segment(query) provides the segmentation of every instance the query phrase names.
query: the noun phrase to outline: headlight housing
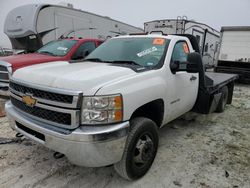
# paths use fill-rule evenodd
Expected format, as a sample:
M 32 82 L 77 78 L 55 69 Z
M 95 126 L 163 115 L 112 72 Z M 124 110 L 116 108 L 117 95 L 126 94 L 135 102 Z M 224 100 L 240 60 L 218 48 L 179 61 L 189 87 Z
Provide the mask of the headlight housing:
M 12 66 L 7 66 L 7 70 L 9 75 L 12 76 Z
M 82 110 L 81 123 L 84 124 L 101 124 L 114 123 L 121 122 L 123 119 L 123 103 L 122 96 L 119 94 L 115 95 L 103 96 L 101 96 L 83 97 Z

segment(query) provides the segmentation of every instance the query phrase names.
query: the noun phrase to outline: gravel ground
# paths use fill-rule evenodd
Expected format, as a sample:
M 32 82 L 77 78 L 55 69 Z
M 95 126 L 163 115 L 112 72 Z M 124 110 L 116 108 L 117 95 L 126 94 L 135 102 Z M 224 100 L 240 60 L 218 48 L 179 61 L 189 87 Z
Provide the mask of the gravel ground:
M 9 128 L 7 117 L 0 118 L 0 187 L 84 187 L 151 187 L 165 187 L 170 188 L 180 187 L 191 188 L 195 187 L 206 188 L 250 188 L 250 182 L 250 85 L 237 85 L 235 88 L 235 93 L 232 105 L 227 106 L 225 113 L 216 113 L 205 115 L 190 113 L 162 128 L 160 132 L 160 142 L 157 156 L 149 172 L 142 178 L 133 182 L 126 181 L 118 176 L 112 167 L 96 168 L 88 168 L 80 167 L 70 164 L 65 157 L 55 161 L 52 151 L 30 140 L 23 138 L 15 138 L 15 132 Z

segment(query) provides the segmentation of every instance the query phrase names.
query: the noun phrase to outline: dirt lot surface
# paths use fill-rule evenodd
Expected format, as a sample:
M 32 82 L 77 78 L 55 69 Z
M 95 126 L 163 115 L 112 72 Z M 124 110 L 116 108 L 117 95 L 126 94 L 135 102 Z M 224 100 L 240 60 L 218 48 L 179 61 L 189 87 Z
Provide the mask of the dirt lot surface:
M 176 120 L 160 130 L 160 141 L 158 153 L 151 169 L 144 177 L 137 181 L 131 182 L 125 180 L 119 177 L 112 167 L 94 168 L 87 168 L 75 166 L 69 163 L 65 157 L 57 160 L 53 159 L 53 152 L 38 144 L 27 139 L 15 138 L 15 132 L 9 128 L 7 118 L 0 118 L 0 187 L 94 187 L 98 188 L 105 187 L 168 187 L 172 188 L 179 187 L 191 188 L 195 187 L 208 188 L 238 188 L 250 188 L 250 85 L 237 85 L 235 89 L 235 93 L 232 105 L 228 106 L 223 114 L 215 113 L 208 115 L 202 115 L 192 114 L 186 115 L 187 118 Z

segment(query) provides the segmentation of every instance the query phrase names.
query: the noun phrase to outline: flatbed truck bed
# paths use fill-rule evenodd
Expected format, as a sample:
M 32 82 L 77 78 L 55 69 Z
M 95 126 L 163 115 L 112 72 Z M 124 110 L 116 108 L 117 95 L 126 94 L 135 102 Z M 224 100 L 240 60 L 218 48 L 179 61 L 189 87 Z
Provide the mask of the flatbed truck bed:
M 208 78 L 212 80 L 214 82 L 210 85 L 208 85 L 206 86 L 208 91 L 212 93 L 216 91 L 216 90 L 221 88 L 231 82 L 237 80 L 239 76 L 236 74 L 217 73 L 215 72 L 205 72 L 205 74 Z
M 237 80 L 239 76 L 235 74 L 230 74 L 211 72 L 206 72 L 201 57 L 198 57 L 200 58 L 194 60 L 197 63 L 199 75 L 199 86 L 197 99 L 192 111 L 204 114 L 206 114 L 214 112 L 214 111 L 221 112 L 224 110 L 225 104 L 231 104 L 232 100 L 234 85 L 235 80 Z M 222 104 L 223 108 L 222 110 L 221 108 L 217 106 L 221 106 Z M 190 59 L 191 63 L 193 60 L 194 59 Z M 193 43 L 196 41 L 192 39 Z M 223 102 L 223 97 L 221 96 L 225 96 Z

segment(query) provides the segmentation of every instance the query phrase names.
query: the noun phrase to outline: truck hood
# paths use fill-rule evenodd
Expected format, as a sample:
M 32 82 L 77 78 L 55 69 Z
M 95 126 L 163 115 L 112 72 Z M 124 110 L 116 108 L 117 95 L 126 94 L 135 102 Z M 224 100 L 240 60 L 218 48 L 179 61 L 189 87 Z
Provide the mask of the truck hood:
M 49 87 L 83 92 L 86 95 L 93 95 L 101 88 L 107 84 L 124 79 L 132 75 L 137 74 L 132 69 L 118 66 L 112 66 L 111 64 L 101 63 L 88 62 L 74 63 L 69 63 L 64 61 L 49 63 L 32 66 L 27 67 L 19 69 L 13 74 L 13 78 L 33 84 Z
M 51 56 L 37 53 L 32 53 L 30 54 L 22 54 L 9 56 L 3 57 L 0 58 L 0 61 L 4 61 L 12 65 L 12 70 L 14 71 L 18 69 L 19 68 L 35 64 L 39 64 L 41 63 L 53 61 L 57 61 L 62 59 L 62 57 Z

